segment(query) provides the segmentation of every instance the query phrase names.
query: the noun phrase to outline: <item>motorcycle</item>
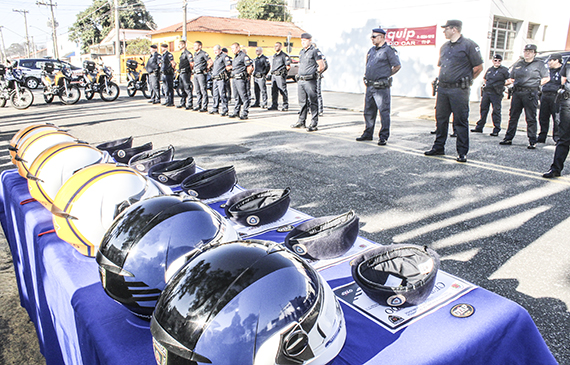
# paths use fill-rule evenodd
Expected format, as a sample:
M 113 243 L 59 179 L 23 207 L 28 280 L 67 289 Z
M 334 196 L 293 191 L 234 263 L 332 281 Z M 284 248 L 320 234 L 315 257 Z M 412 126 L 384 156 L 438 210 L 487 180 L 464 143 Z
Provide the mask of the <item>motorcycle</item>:
M 129 97 L 133 97 L 136 94 L 137 90 L 141 90 L 145 98 L 149 99 L 151 97 L 151 93 L 149 89 L 148 78 L 149 77 L 148 73 L 144 67 L 144 62 L 141 57 L 142 65 L 143 69 L 137 73 L 137 69 L 139 65 L 136 60 L 127 60 L 126 63 L 128 75 L 127 93 Z
M 118 85 L 111 80 L 113 76 L 112 73 L 112 69 L 101 64 L 97 69 L 95 62 L 86 60 L 83 64 L 83 77 L 81 81 L 83 86 L 86 99 L 91 100 L 97 91 L 100 95 L 102 100 L 107 101 L 113 101 L 117 99 L 120 91 Z
M 77 85 L 72 84 L 72 73 L 70 69 L 64 65 L 63 65 L 61 69 L 54 73 L 54 66 L 53 62 L 45 62 L 42 66 L 42 73 L 41 78 L 43 86 L 44 84 L 43 95 L 44 99 L 47 104 L 51 103 L 56 95 L 57 95 L 64 104 L 69 105 L 74 104 L 78 102 L 81 94 Z
M 22 71 L 16 68 L 16 62 L 6 67 L 0 64 L 0 107 L 4 107 L 9 99 L 12 105 L 17 109 L 25 109 L 32 105 L 34 98 L 33 93 L 25 85 L 25 79 Z

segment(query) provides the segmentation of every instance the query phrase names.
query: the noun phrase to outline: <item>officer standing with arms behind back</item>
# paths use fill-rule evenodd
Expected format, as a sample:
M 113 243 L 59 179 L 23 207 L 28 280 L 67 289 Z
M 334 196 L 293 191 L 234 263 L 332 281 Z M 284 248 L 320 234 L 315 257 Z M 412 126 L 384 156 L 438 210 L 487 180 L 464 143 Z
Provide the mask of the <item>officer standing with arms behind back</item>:
M 192 54 L 186 47 L 186 42 L 183 38 L 179 42 L 179 49 L 181 52 L 179 60 L 179 67 L 180 75 L 179 75 L 181 94 L 182 94 L 179 105 L 176 107 L 179 108 L 185 107 L 186 110 L 191 110 L 193 106 L 193 87 L 191 79 L 191 75 L 193 63 L 193 58 Z
M 468 123 L 469 111 L 469 96 L 471 83 L 483 70 L 483 62 L 478 45 L 471 40 L 463 37 L 461 33 L 462 27 L 462 22 L 458 20 L 448 20 L 446 24 L 442 26 L 447 42 L 441 47 L 438 65 L 440 68 L 438 89 L 436 103 L 436 138 L 430 151 L 425 151 L 425 155 L 444 155 L 449 126 L 449 118 L 453 112 L 453 125 L 456 137 L 457 162 L 467 162 L 467 155 L 469 148 L 469 127 Z
M 527 127 L 527 135 L 529 143 L 527 149 L 535 149 L 537 141 L 537 113 L 540 87 L 549 81 L 548 71 L 543 62 L 535 59 L 537 47 L 533 44 L 527 44 L 524 49 L 523 58 L 514 64 L 510 76 L 509 83 L 513 83 L 513 91 L 509 115 L 509 120 L 507 132 L 504 138 L 500 143 L 502 145 L 512 145 L 512 140 L 516 133 L 519 118 L 524 108 Z
M 228 102 L 226 90 L 226 81 L 228 77 L 227 70 L 231 68 L 232 61 L 227 54 L 223 53 L 220 45 L 215 45 L 213 49 L 214 53 L 216 56 L 212 66 L 211 73 L 213 81 L 213 106 L 209 114 L 217 114 L 221 108 L 221 116 L 228 116 Z
M 173 55 L 168 51 L 168 44 L 162 44 L 161 47 L 162 52 L 161 65 L 161 72 L 162 76 L 161 79 L 163 83 L 163 91 L 167 101 L 163 104 L 168 107 L 174 106 L 173 97 L 173 93 L 174 89 L 173 86 L 174 68 L 176 65 Z
M 282 111 L 287 111 L 289 103 L 288 104 L 287 76 L 291 63 L 290 57 L 282 51 L 282 42 L 276 42 L 274 48 L 276 53 L 274 55 L 272 59 L 272 63 L 270 72 L 271 76 L 272 105 L 267 110 L 278 110 L 278 96 L 281 94 L 283 101 Z
M 301 109 L 299 113 L 299 121 L 291 126 L 293 128 L 302 128 L 306 127 L 308 132 L 317 131 L 318 119 L 317 77 L 319 73 L 323 72 L 325 68 L 321 53 L 317 48 L 313 46 L 311 42 L 312 36 L 308 33 L 303 33 L 301 36 L 302 49 L 299 56 L 299 69 L 297 77 L 298 81 L 298 98 Z M 312 117 L 310 125 L 306 126 L 305 124 L 309 108 L 310 108 Z
M 395 49 L 386 43 L 385 38 L 386 32 L 380 28 L 373 29 L 371 38 L 373 46 L 368 52 L 366 58 L 366 68 L 364 80 L 366 87 L 364 114 L 366 127 L 362 135 L 355 140 L 362 141 L 372 140 L 376 121 L 376 117 L 378 113 L 380 114 L 381 126 L 378 145 L 386 145 L 390 132 L 390 118 L 391 96 L 390 89 L 392 82 L 392 76 L 401 69 L 401 64 L 399 58 Z
M 195 41 L 193 48 L 195 52 L 194 57 L 194 87 L 196 91 L 197 97 L 196 107 L 193 109 L 194 111 L 207 112 L 208 103 L 207 84 L 207 70 L 210 59 L 209 55 L 204 51 L 202 49 L 202 41 Z
M 233 118 L 238 117 L 242 120 L 248 119 L 248 115 L 250 104 L 249 81 L 249 77 L 253 70 L 253 62 L 249 56 L 243 51 L 238 43 L 232 43 L 231 49 L 235 56 L 232 62 L 232 78 L 234 79 L 235 99 L 234 112 L 228 117 Z
M 480 118 L 475 127 L 471 132 L 482 133 L 491 104 L 493 108 L 492 117 L 494 128 L 490 136 L 498 136 L 501 129 L 501 104 L 503 96 L 505 83 L 508 78 L 509 80 L 509 71 L 507 67 L 501 65 L 502 61 L 502 55 L 496 54 L 493 58 L 493 66 L 488 69 L 483 80 L 483 89 L 480 107 Z
M 270 65 L 269 60 L 263 53 L 262 47 L 256 47 L 256 53 L 257 57 L 255 58 L 253 63 L 254 67 L 253 75 L 254 79 L 254 87 L 255 101 L 252 107 L 258 107 L 267 108 L 267 92 L 266 77 L 269 72 L 271 66 Z
M 147 102 L 154 104 L 160 104 L 160 88 L 159 84 L 160 74 L 160 69 L 159 65 L 160 61 L 160 56 L 157 50 L 158 46 L 154 44 L 150 46 L 150 52 L 151 54 L 145 68 L 149 75 L 149 87 L 151 94 L 151 99 Z
M 558 138 L 559 108 L 556 98 L 558 91 L 561 87 L 562 54 L 558 53 L 552 54 L 548 60 L 548 64 L 550 75 L 550 79 L 543 87 L 540 102 L 539 118 L 540 130 L 537 142 L 540 143 L 545 143 L 549 129 L 551 115 L 553 120 L 553 138 L 556 142 Z

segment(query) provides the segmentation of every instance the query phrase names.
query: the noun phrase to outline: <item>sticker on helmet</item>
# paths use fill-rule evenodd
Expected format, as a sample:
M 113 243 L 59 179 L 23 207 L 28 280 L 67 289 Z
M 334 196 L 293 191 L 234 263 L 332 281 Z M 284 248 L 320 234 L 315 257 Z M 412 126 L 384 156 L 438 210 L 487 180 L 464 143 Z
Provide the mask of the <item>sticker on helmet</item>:
M 124 158 L 126 156 L 126 152 L 123 150 L 118 150 L 117 152 L 117 156 L 121 158 Z
M 463 303 L 459 304 L 458 304 L 451 308 L 450 312 L 452 316 L 459 318 L 465 318 L 469 317 L 474 314 L 475 310 L 473 306 L 469 304 Z
M 256 215 L 252 215 L 248 217 L 247 216 L 246 223 L 252 226 L 258 225 L 260 221 L 259 217 L 255 216 Z
M 167 360 L 167 352 L 166 348 L 153 338 L 153 347 L 154 351 L 155 359 L 158 365 L 166 365 L 168 361 Z
M 387 304 L 390 306 L 395 307 L 403 305 L 406 301 L 406 298 L 401 294 L 397 294 L 397 295 L 390 296 L 387 300 Z
M 168 177 L 162 174 L 158 176 L 158 180 L 163 183 L 169 182 L 168 181 Z
M 137 170 L 142 171 L 146 170 L 145 169 L 145 166 L 141 164 L 138 164 L 135 166 Z
M 304 255 L 308 252 L 307 251 L 306 247 L 302 244 L 296 244 L 292 246 L 292 247 L 295 253 L 296 253 L 299 255 Z
M 197 192 L 193 190 L 188 190 L 187 193 L 189 196 L 194 197 L 198 197 L 198 192 Z

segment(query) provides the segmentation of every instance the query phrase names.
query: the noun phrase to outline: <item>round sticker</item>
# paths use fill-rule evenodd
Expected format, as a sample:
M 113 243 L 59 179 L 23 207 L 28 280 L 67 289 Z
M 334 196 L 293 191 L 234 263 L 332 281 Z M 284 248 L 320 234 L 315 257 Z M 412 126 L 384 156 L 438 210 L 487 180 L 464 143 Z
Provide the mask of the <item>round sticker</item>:
M 126 156 L 126 152 L 123 150 L 118 150 L 117 152 L 117 156 L 121 158 L 124 158 Z
M 141 164 L 138 164 L 135 166 L 137 170 L 142 171 L 146 170 L 145 169 L 145 166 Z
M 390 306 L 395 307 L 403 305 L 406 301 L 406 298 L 401 294 L 397 294 L 397 295 L 390 296 L 387 300 L 387 304 Z
M 158 180 L 163 183 L 169 182 L 167 181 L 169 180 L 168 177 L 162 174 L 158 176 Z
M 451 308 L 450 312 L 452 316 L 459 318 L 465 318 L 469 317 L 474 314 L 475 309 L 472 305 L 464 303 L 463 303 L 455 305 Z
M 260 220 L 257 216 L 253 215 L 247 217 L 246 221 L 249 225 L 254 226 L 258 224 L 259 224 Z
M 308 252 L 307 251 L 306 247 L 302 244 L 296 244 L 292 246 L 292 247 L 295 253 L 299 254 L 300 255 L 304 255 Z
M 196 191 L 192 190 L 188 190 L 186 193 L 190 196 L 194 197 L 198 197 L 198 193 Z

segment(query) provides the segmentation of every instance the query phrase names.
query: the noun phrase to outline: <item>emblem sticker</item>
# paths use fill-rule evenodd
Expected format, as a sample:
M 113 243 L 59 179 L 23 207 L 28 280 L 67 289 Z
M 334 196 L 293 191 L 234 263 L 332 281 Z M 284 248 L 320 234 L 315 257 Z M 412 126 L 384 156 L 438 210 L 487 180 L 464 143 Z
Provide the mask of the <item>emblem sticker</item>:
M 118 150 L 117 152 L 117 156 L 121 158 L 124 158 L 126 156 L 126 152 L 123 150 Z
M 475 310 L 473 306 L 469 304 L 463 303 L 459 304 L 458 304 L 451 308 L 450 312 L 452 316 L 459 318 L 465 318 L 469 317 L 474 314 Z
M 167 352 L 166 348 L 159 343 L 153 337 L 153 346 L 156 363 L 159 365 L 166 365 L 167 363 Z
M 145 166 L 141 164 L 138 164 L 135 166 L 137 170 L 142 171 L 146 170 L 145 169 Z
M 306 247 L 302 244 L 296 244 L 292 246 L 292 247 L 295 253 L 299 254 L 300 255 L 304 255 L 308 252 L 307 251 Z
M 247 217 L 246 221 L 249 225 L 253 226 L 258 225 L 260 221 L 259 217 L 255 216 L 256 215 L 252 215 L 248 217 Z
M 192 190 L 189 190 L 186 192 L 189 196 L 194 197 L 198 197 L 198 193 L 196 191 Z
M 294 226 L 292 225 L 286 225 L 279 227 L 275 230 L 280 233 L 289 232 L 293 230 L 294 228 Z
M 389 306 L 395 307 L 403 305 L 406 301 L 406 299 L 402 294 L 398 294 L 396 295 L 390 296 L 387 300 L 388 307 Z
M 405 320 L 401 317 L 394 315 L 389 315 L 388 317 L 389 321 L 393 324 L 398 324 L 404 321 Z
M 168 182 L 168 177 L 162 174 L 158 176 L 158 180 L 162 183 L 164 183 Z

